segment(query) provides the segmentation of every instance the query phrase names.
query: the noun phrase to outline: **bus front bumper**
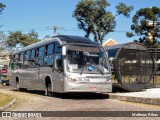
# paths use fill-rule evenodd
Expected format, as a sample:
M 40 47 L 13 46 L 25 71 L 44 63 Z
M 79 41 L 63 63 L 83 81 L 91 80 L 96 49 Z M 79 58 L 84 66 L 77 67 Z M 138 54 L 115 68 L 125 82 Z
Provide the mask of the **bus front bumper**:
M 88 92 L 103 93 L 112 92 L 112 83 L 95 83 L 97 84 L 93 83 L 76 83 L 68 82 L 66 81 L 64 85 L 64 92 Z

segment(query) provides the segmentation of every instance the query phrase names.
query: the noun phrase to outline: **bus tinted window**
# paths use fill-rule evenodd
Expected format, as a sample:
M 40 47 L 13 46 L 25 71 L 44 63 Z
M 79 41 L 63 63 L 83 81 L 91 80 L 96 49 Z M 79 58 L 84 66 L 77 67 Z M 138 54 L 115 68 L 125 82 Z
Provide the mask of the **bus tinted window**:
M 30 64 L 31 66 L 35 66 L 36 54 L 36 50 L 34 49 L 32 50 L 31 51 L 31 59 L 30 57 L 31 61 Z
M 24 65 L 25 69 L 26 68 L 29 66 L 30 62 L 31 51 L 26 51 L 28 52 L 25 52 Z
M 54 44 L 48 44 L 50 45 L 46 45 L 46 52 L 44 60 L 44 64 L 47 65 L 53 65 L 54 57 Z
M 20 61 L 23 61 L 24 55 L 24 53 L 21 53 L 20 56 Z
M 44 47 L 40 47 L 42 48 L 39 48 L 39 51 L 38 54 L 39 52 L 38 57 L 43 57 L 44 55 Z
M 35 58 L 35 50 L 34 48 L 31 52 L 31 57 L 32 59 Z
M 17 68 L 21 68 L 23 65 L 24 53 L 20 53 L 18 56 L 18 58 L 16 62 Z
M 31 51 L 27 51 L 26 54 L 26 60 L 30 60 Z
M 61 52 L 62 48 L 58 42 L 55 42 L 55 53 L 60 53 Z
M 15 57 L 16 58 L 18 59 L 18 56 L 20 55 L 16 54 Z
M 44 47 L 41 47 L 36 50 L 38 50 L 37 53 L 38 51 L 37 56 L 38 56 L 36 61 L 38 65 L 41 65 L 39 66 L 43 65 L 44 52 Z
M 47 55 L 52 55 L 54 52 L 54 44 L 49 44 L 51 45 L 47 45 Z

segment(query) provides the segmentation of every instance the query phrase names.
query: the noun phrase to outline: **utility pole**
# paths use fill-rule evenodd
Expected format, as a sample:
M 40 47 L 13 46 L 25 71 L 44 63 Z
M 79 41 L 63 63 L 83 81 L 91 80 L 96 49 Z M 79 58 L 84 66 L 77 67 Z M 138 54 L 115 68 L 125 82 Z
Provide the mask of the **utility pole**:
M 49 26 L 51 27 L 48 27 L 48 29 L 53 30 L 53 34 L 54 36 L 59 35 L 61 34 L 57 33 L 57 30 L 64 30 L 64 27 L 53 26 Z
M 54 36 L 56 36 L 57 28 L 56 26 L 53 26 Z

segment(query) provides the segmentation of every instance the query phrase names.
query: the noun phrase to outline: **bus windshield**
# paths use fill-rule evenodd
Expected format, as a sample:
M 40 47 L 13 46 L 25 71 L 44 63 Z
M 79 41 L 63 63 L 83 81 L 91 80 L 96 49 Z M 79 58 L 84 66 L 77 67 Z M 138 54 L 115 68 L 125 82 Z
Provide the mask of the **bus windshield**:
M 105 51 L 101 48 L 97 46 L 73 46 L 73 45 L 68 47 L 67 56 L 68 59 L 67 68 L 69 72 L 77 72 L 81 74 L 88 73 L 97 73 L 104 74 L 109 72 L 108 69 L 108 67 L 106 59 Z

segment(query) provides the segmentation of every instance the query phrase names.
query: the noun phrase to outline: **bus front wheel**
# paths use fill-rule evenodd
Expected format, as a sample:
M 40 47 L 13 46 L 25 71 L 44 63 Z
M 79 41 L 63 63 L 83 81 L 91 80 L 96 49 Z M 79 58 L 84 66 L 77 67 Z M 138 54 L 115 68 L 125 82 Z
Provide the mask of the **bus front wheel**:
M 17 77 L 16 79 L 16 90 L 19 91 L 20 91 L 19 79 Z
M 52 85 L 51 80 L 48 79 L 44 82 L 46 82 L 46 86 L 45 95 L 49 96 L 53 96 L 52 87 Z

